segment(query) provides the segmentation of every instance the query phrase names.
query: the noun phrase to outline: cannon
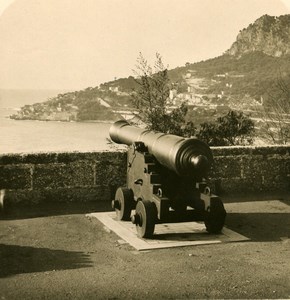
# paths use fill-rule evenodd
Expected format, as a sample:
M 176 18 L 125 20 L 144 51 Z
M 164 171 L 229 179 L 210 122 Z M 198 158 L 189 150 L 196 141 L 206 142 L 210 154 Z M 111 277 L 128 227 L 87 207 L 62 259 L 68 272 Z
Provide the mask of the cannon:
M 124 120 L 116 121 L 110 128 L 109 135 L 115 143 L 128 145 L 127 158 L 127 186 L 117 188 L 111 207 L 116 211 L 117 220 L 131 221 L 136 225 L 137 235 L 142 238 L 150 238 L 154 234 L 155 224 L 162 223 L 197 221 L 203 221 L 208 232 L 215 234 L 220 232 L 224 225 L 226 214 L 223 203 L 219 197 L 211 193 L 207 177 L 213 162 L 213 155 L 208 145 L 197 138 L 184 138 L 179 136 L 151 131 L 133 126 Z

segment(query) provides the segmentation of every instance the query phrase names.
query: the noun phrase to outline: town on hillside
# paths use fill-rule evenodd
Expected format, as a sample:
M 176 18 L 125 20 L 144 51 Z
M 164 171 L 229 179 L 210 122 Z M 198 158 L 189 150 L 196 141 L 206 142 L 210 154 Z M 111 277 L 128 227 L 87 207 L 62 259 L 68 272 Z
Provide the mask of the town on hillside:
M 287 126 L 290 112 L 276 105 L 283 99 L 289 104 L 290 76 L 290 46 L 289 42 L 290 36 L 290 15 L 275 17 L 264 15 L 239 33 L 236 40 L 230 48 L 218 57 L 195 63 L 186 62 L 183 66 L 168 70 L 168 76 L 171 84 L 168 91 L 166 109 L 168 113 L 184 104 L 188 107 L 186 118 L 196 125 L 212 120 L 224 114 L 230 110 L 241 111 L 249 116 L 255 123 L 256 128 L 263 126 L 263 122 L 270 120 L 273 114 L 279 110 L 280 119 L 272 122 L 284 122 Z M 142 120 L 133 100 L 132 96 L 138 87 L 136 80 L 132 75 L 127 78 L 121 78 L 79 91 L 75 91 L 57 95 L 46 102 L 23 106 L 16 114 L 11 116 L 12 119 L 21 120 L 66 121 L 72 122 L 77 121 L 84 121 L 111 122 L 121 118 L 140 124 Z

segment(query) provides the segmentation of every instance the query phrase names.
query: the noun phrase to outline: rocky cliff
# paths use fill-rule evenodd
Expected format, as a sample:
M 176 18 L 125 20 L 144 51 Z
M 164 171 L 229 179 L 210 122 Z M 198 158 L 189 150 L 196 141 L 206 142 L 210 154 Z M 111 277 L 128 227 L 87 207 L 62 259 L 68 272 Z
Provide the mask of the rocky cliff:
M 290 14 L 277 17 L 265 15 L 256 20 L 253 24 L 251 24 L 246 28 L 240 31 L 238 35 L 236 40 L 231 47 L 227 52 L 229 54 L 235 56 L 240 56 L 246 53 L 256 51 L 260 51 L 266 54 L 271 56 L 280 57 L 285 55 L 290 54 Z

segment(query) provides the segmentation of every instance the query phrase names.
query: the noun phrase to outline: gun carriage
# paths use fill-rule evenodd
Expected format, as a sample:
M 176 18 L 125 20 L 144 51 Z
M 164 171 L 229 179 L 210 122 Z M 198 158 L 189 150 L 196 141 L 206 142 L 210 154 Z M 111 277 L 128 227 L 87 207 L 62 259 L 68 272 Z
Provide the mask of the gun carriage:
M 120 144 L 125 144 L 129 146 L 127 154 L 127 187 L 119 187 L 116 191 L 115 198 L 111 203 L 116 212 L 117 220 L 131 220 L 136 226 L 138 236 L 144 238 L 153 236 L 155 224 L 160 223 L 195 221 L 204 221 L 208 233 L 219 233 L 224 225 L 226 214 L 222 201 L 218 196 L 212 194 L 207 182 L 208 172 L 213 162 L 213 157 L 209 146 L 196 138 L 185 138 L 169 134 L 155 132 L 132 126 L 124 120 L 116 121 L 111 127 L 109 134 L 113 141 Z

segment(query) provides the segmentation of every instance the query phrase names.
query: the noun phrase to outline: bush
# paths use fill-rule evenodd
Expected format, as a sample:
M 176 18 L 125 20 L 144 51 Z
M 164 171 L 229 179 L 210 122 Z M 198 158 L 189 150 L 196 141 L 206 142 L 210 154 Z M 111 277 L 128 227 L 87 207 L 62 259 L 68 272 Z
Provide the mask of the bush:
M 254 122 L 250 118 L 246 116 L 241 112 L 229 111 L 226 115 L 220 117 L 214 122 L 206 122 L 201 124 L 197 137 L 205 142 L 210 146 L 223 146 L 244 145 L 248 145 L 253 143 L 254 126 Z

